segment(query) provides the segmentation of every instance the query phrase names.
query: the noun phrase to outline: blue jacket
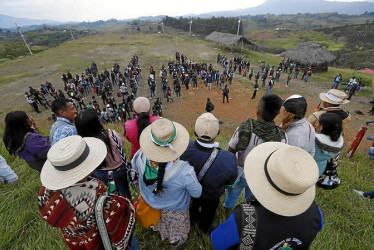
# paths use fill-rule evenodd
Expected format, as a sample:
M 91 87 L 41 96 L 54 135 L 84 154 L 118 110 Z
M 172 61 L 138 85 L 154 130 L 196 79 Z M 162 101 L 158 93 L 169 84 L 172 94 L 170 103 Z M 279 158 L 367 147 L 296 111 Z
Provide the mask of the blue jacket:
M 201 183 L 203 190 L 201 198 L 211 200 L 219 199 L 223 195 L 225 191 L 225 186 L 233 184 L 236 179 L 238 174 L 237 167 L 236 158 L 234 154 L 225 150 L 221 149 L 220 150 L 214 162 L 205 175 L 201 181 Z M 194 168 L 197 175 L 200 171 L 205 163 L 212 152 L 214 148 L 208 148 L 203 146 L 196 141 L 190 141 L 187 149 L 180 158 L 181 160 L 188 161 Z
M 152 185 L 146 186 L 143 179 L 146 158 L 141 149 L 139 149 L 132 159 L 132 166 L 139 174 L 139 184 L 140 192 L 144 200 L 152 207 L 156 209 L 176 211 L 180 212 L 188 210 L 191 197 L 199 198 L 202 192 L 202 187 L 196 177 L 193 167 L 187 162 L 178 160 L 169 168 L 167 167 L 165 171 L 164 180 L 162 184 L 164 188 L 160 195 L 155 195 L 153 192 L 157 184 L 157 182 Z

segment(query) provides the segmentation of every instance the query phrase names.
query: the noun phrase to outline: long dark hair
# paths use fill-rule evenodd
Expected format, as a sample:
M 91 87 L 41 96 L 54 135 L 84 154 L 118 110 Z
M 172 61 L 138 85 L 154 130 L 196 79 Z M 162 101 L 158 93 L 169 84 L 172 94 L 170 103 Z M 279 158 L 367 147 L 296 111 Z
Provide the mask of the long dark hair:
M 97 138 L 101 140 L 106 144 L 108 152 L 109 153 L 111 154 L 112 158 L 114 158 L 110 141 L 109 135 L 107 130 L 105 130 L 100 122 L 97 114 L 95 110 L 90 109 L 86 109 L 81 112 L 76 116 L 75 120 L 75 124 L 78 134 L 79 135 L 83 137 L 93 137 Z
M 18 148 L 22 145 L 25 135 L 29 132 L 35 132 L 28 123 L 28 115 L 23 111 L 12 111 L 6 115 L 5 120 L 5 131 L 3 136 L 3 140 L 6 148 L 10 154 L 15 154 Z
M 335 142 L 336 141 L 338 140 L 342 132 L 342 121 L 341 117 L 337 114 L 330 112 L 329 112 L 322 114 L 319 118 L 319 124 L 323 126 L 322 127 L 321 133 L 330 136 L 331 140 Z
M 138 131 L 138 141 L 142 132 L 147 126 L 151 124 L 150 119 L 149 113 L 147 112 L 143 112 L 139 114 L 136 120 L 137 127 Z

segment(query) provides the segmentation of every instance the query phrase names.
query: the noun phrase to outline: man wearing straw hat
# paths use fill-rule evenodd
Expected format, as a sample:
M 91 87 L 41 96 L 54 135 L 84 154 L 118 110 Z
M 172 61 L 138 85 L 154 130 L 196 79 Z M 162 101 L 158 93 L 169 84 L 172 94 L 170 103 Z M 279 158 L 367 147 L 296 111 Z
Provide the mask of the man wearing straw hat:
M 206 232 L 210 229 L 219 203 L 220 198 L 225 192 L 225 186 L 233 184 L 237 177 L 236 159 L 234 154 L 225 150 L 219 148 L 219 143 L 214 141 L 220 132 L 219 125 L 219 121 L 213 114 L 206 112 L 197 118 L 195 125 L 195 136 L 197 137 L 195 141 L 190 141 L 187 149 L 180 158 L 181 160 L 188 161 L 194 168 L 198 179 L 202 186 L 202 194 L 200 198 L 192 198 L 192 202 L 190 208 L 190 218 L 192 222 L 197 223 L 200 229 Z
M 90 137 L 83 138 L 77 135 L 73 135 L 62 139 L 52 146 L 48 153 L 46 161 L 42 169 L 40 177 L 43 186 L 39 189 L 38 202 L 39 211 L 42 217 L 49 225 L 59 228 L 69 249 L 104 249 L 103 243 L 105 240 L 100 236 L 97 223 L 100 221 L 95 215 L 95 206 L 97 199 L 101 196 L 106 194 L 107 188 L 102 181 L 88 176 L 101 165 L 107 154 L 107 149 L 105 143 L 99 139 Z M 113 245 L 117 249 L 127 249 L 130 243 L 135 244 L 135 240 L 131 242 L 135 227 L 135 212 L 130 200 L 123 196 L 112 196 L 105 199 L 102 213 L 104 225 L 107 229 L 106 233 L 109 237 L 109 243 Z
M 350 102 L 351 101 L 347 100 L 347 95 L 342 91 L 335 89 L 331 89 L 326 93 L 320 93 L 319 96 L 324 107 L 323 109 L 316 112 L 315 112 L 309 116 L 308 121 L 312 124 L 314 128 L 316 128 L 318 119 L 321 114 L 328 112 L 333 112 L 337 114 L 342 118 L 343 122 L 343 127 L 351 120 L 351 116 L 350 116 L 349 112 L 341 108 L 340 107 L 341 104 L 346 104 Z
M 302 149 L 279 142 L 267 142 L 256 147 L 249 153 L 245 161 L 244 168 L 247 182 L 254 195 L 245 203 L 237 205 L 227 221 L 221 224 L 211 234 L 211 239 L 214 249 L 308 249 L 318 233 L 323 227 L 323 219 L 322 212 L 314 201 L 315 195 L 315 184 L 318 179 L 318 167 L 312 156 Z

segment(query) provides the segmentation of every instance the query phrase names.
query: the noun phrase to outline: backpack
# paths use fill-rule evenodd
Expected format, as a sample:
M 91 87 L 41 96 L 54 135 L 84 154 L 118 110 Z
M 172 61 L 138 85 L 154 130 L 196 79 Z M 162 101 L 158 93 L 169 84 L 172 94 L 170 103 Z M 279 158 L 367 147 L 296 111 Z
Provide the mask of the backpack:
M 327 163 L 326 168 L 322 176 L 318 179 L 317 183 L 316 183 L 318 187 L 329 190 L 337 188 L 340 184 L 340 179 L 337 173 L 337 162 L 339 158 L 340 154 L 339 152 L 335 157 L 336 158 L 329 159 Z

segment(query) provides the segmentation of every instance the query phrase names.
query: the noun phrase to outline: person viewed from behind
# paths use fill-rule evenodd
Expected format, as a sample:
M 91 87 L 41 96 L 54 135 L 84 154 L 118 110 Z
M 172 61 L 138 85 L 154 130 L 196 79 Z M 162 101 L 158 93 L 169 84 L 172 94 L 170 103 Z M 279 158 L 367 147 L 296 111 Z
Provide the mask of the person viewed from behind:
M 154 229 L 160 232 L 162 241 L 167 238 L 174 248 L 183 245 L 187 239 L 190 228 L 189 207 L 191 197 L 199 198 L 202 192 L 202 188 L 197 179 L 193 167 L 187 162 L 178 159 L 186 149 L 189 142 L 189 135 L 187 130 L 180 124 L 165 118 L 160 118 L 144 129 L 140 137 L 140 144 L 141 148 L 135 155 L 132 161 L 132 166 L 139 174 L 139 188 L 143 200 L 153 208 L 161 210 L 161 217 Z
M 206 112 L 210 112 L 211 113 L 214 109 L 214 104 L 211 102 L 210 98 L 207 98 L 206 108 L 205 106 L 205 108 Z
M 26 161 L 27 164 L 32 168 L 40 172 L 47 158 L 47 154 L 51 146 L 46 137 L 43 136 L 35 131 L 32 127 L 32 122 L 28 116 L 24 111 L 12 111 L 6 115 L 5 120 L 5 129 L 3 137 L 4 144 L 9 153 L 17 156 Z
M 96 202 L 100 196 L 105 195 L 108 189 L 100 180 L 89 176 L 96 168 L 100 167 L 107 155 L 107 148 L 104 142 L 99 139 L 89 137 L 85 138 L 76 135 L 65 138 L 54 144 L 48 154 L 48 158 L 42 170 L 40 178 L 42 185 L 39 191 L 38 200 L 38 204 L 40 215 L 49 225 L 60 229 L 66 244 L 69 249 L 105 249 L 99 233 L 97 216 L 95 218 L 95 206 Z M 111 196 L 103 202 L 103 223 L 107 230 L 106 232 L 110 241 L 109 243 L 116 249 L 124 249 L 133 244 L 131 240 L 135 229 L 135 212 L 130 200 L 123 196 Z
M 215 250 L 228 249 L 308 249 L 323 226 L 323 214 L 314 200 L 315 196 L 315 185 L 318 179 L 318 169 L 314 160 L 307 152 L 297 147 L 291 146 L 278 142 L 267 142 L 256 147 L 247 156 L 244 169 L 248 185 L 254 195 L 244 203 L 237 206 L 226 222 L 222 223 L 211 234 L 212 244 Z
M 245 189 L 245 198 L 248 199 L 252 194 L 248 186 L 244 175 L 243 174 L 244 161 L 249 152 L 258 145 L 264 142 L 275 141 L 287 143 L 287 137 L 284 130 L 275 125 L 274 121 L 275 117 L 279 114 L 282 103 L 282 101 L 280 97 L 274 94 L 265 94 L 260 100 L 256 112 L 256 120 L 251 118 L 239 125 L 229 142 L 229 147 L 228 151 L 232 152 L 236 154 L 238 169 L 238 178 L 232 186 L 227 191 L 224 206 L 227 210 L 233 208 L 243 189 Z
M 57 119 L 51 127 L 49 139 L 50 139 L 52 145 L 58 141 L 66 137 L 73 135 L 77 135 L 77 131 L 73 124 L 72 124 L 77 114 L 77 111 L 72 102 L 65 98 L 58 98 L 52 102 L 51 107 L 52 112 L 57 116 Z
M 226 84 L 225 86 L 222 90 L 222 93 L 223 103 L 225 103 L 225 97 L 228 104 L 229 100 L 229 89 Z
M 346 125 L 351 120 L 351 116 L 349 112 L 341 108 L 340 105 L 349 103 L 348 99 L 346 101 L 347 95 L 342 91 L 334 89 L 330 89 L 327 93 L 321 93 L 320 92 L 319 97 L 321 100 L 324 108 L 316 112 L 315 112 L 308 117 L 308 121 L 316 128 L 317 123 L 320 115 L 324 113 L 335 113 L 339 115 L 343 121 L 343 131 L 344 129 L 344 125 Z
M 288 144 L 294 146 L 302 148 L 306 151 L 313 157 L 315 152 L 315 129 L 304 117 L 307 110 L 307 103 L 305 98 L 299 95 L 292 95 L 286 99 L 283 103 L 284 109 L 281 127 L 285 130 L 288 140 Z
M 140 147 L 139 142 L 139 138 L 143 130 L 154 121 L 160 117 L 155 117 L 149 114 L 150 108 L 150 103 L 148 99 L 144 97 L 138 97 L 134 102 L 134 110 L 136 115 L 136 119 L 130 120 L 125 123 L 124 134 L 126 138 L 131 144 L 131 149 L 130 158 L 131 160 Z
M 207 232 L 211 229 L 213 220 L 215 216 L 217 207 L 218 207 L 220 198 L 225 192 L 225 186 L 233 184 L 237 176 L 236 159 L 234 154 L 223 149 L 219 148 L 219 143 L 214 141 L 220 132 L 218 119 L 212 114 L 207 112 L 198 117 L 195 124 L 195 136 L 197 137 L 195 141 L 190 141 L 186 151 L 181 155 L 180 159 L 188 162 L 194 167 L 195 172 L 203 190 L 200 198 L 192 198 L 190 209 L 190 216 L 191 222 L 198 224 L 199 228 L 205 232 Z
M 107 154 L 105 159 L 103 163 L 99 168 L 94 171 L 94 176 L 99 179 L 105 184 L 108 185 L 109 180 L 108 175 L 112 173 L 115 184 L 120 195 L 127 195 L 131 200 L 131 195 L 127 178 L 127 170 L 126 172 L 127 163 L 125 163 L 121 157 L 120 149 L 122 150 L 124 144 L 124 140 L 119 133 L 113 130 L 108 129 L 104 129 L 102 125 L 99 120 L 97 113 L 93 110 L 84 110 L 78 114 L 75 120 L 76 127 L 79 135 L 83 137 L 94 137 L 99 139 L 104 142 L 106 146 Z
M 317 125 L 315 140 L 315 152 L 314 159 L 316 160 L 319 170 L 319 177 L 323 174 L 326 168 L 327 161 L 332 158 L 341 151 L 344 145 L 344 139 L 342 135 L 342 118 L 337 114 L 328 112 L 320 115 Z

